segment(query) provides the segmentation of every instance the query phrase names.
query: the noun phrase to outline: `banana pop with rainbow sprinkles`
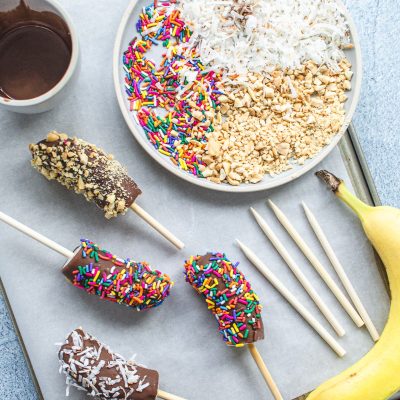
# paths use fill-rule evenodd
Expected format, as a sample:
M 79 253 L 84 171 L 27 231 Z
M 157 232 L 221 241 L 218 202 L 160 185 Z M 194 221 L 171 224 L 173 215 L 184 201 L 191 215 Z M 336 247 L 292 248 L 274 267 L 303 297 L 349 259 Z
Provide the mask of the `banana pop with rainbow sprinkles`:
M 238 263 L 232 263 L 222 252 L 206 253 L 202 256 L 192 256 L 184 264 L 186 281 L 191 284 L 198 294 L 202 295 L 209 309 L 217 319 L 219 325 L 218 329 L 227 345 L 233 347 L 242 347 L 246 345 L 272 393 L 276 400 L 283 399 L 278 388 L 254 344 L 256 341 L 264 339 L 264 329 L 261 314 L 262 307 L 256 294 L 242 272 L 238 268 Z
M 118 257 L 107 250 L 101 248 L 90 240 L 81 239 L 79 247 L 74 251 L 69 250 L 42 235 L 5 214 L 0 211 L 0 220 L 68 258 L 61 271 L 69 282 L 78 288 L 84 290 L 89 294 L 95 295 L 105 300 L 128 306 L 139 311 L 149 309 L 161 305 L 170 292 L 173 283 L 168 275 L 153 269 L 145 262 L 136 262 L 128 258 L 124 259 Z

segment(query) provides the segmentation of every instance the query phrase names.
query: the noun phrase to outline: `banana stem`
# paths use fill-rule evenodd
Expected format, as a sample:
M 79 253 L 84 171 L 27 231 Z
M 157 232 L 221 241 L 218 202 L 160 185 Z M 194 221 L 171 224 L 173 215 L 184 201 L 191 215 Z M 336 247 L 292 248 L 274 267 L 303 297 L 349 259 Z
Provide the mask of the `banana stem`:
M 335 194 L 353 210 L 362 221 L 366 213 L 372 210 L 372 207 L 363 202 L 350 192 L 342 180 L 338 178 L 334 175 L 326 170 L 316 172 L 316 175 L 325 181 L 325 182 Z
M 371 211 L 372 207 L 363 202 L 351 193 L 342 181 L 336 193 L 337 196 L 342 200 L 356 213 L 358 217 L 363 221 L 365 214 Z

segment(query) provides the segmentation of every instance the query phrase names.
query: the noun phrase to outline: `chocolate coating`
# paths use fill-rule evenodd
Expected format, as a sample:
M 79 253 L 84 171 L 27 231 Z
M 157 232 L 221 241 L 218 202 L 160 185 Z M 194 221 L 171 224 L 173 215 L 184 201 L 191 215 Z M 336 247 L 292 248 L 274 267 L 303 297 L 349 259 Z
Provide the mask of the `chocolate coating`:
M 214 313 L 219 323 L 219 330 L 226 344 L 238 347 L 264 339 L 264 329 L 261 314 L 261 306 L 255 293 L 241 271 L 237 268 L 237 264 L 232 264 L 223 253 L 208 253 L 205 255 L 192 257 L 185 262 L 186 279 L 198 293 L 202 295 L 206 300 L 209 309 Z
M 103 209 L 106 218 L 114 217 L 120 214 L 124 214 L 142 192 L 134 181 L 129 177 L 125 168 L 110 155 L 94 145 L 77 138 L 70 138 L 66 135 L 55 132 L 50 132 L 46 139 L 29 146 L 32 154 L 32 166 L 50 180 L 54 179 L 69 189 L 79 194 L 83 194 L 88 201 L 93 201 L 99 208 Z
M 39 10 L 33 9 L 29 1 L 20 0 L 19 4 L 15 6 L 16 1 L 3 1 L 0 14 L 0 96 L 7 98 L 20 100 L 34 98 L 48 91 L 60 81 L 70 64 L 72 49 L 71 35 L 65 21 L 53 11 L 52 7 L 44 2 L 40 2 Z M 34 0 L 35 6 L 39 3 Z
M 87 293 L 96 295 L 103 299 L 122 304 L 134 308 L 139 311 L 152 308 L 161 305 L 170 292 L 173 283 L 168 275 L 156 270 L 152 270 L 148 264 L 144 262 L 136 262 L 119 258 L 108 251 L 100 248 L 92 242 L 85 239 L 81 239 L 81 245 L 75 253 L 73 258 L 66 263 L 62 270 L 62 272 L 73 285 L 86 291 Z
M 58 355 L 62 370 L 67 376 L 67 384 L 86 390 L 88 395 L 100 399 L 147 400 L 155 400 L 157 396 L 159 377 L 158 372 L 139 365 L 132 361 L 127 361 L 120 355 L 113 352 L 107 345 L 103 344 L 90 334 L 84 332 L 82 328 L 78 328 L 70 333 L 61 347 Z

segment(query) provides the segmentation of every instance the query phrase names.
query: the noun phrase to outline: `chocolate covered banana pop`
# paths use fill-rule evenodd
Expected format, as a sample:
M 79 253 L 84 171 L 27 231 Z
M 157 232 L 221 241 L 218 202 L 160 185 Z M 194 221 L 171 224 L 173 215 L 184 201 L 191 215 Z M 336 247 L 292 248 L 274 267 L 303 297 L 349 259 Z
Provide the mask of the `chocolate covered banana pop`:
M 160 305 L 169 294 L 173 283 L 168 275 L 164 274 L 157 270 L 152 270 L 146 262 L 135 262 L 129 259 L 121 259 L 104 249 L 99 248 L 95 243 L 85 239 L 81 239 L 81 246 L 74 252 L 74 256 L 63 267 L 62 272 L 73 285 L 86 291 L 87 293 L 96 295 L 104 299 L 131 307 L 135 308 L 139 311 Z
M 125 213 L 136 199 L 142 192 L 134 181 L 129 177 L 125 168 L 110 155 L 94 145 L 77 138 L 70 138 L 65 134 L 60 134 L 56 132 L 50 132 L 46 139 L 30 146 L 33 167 L 50 180 L 54 179 L 69 189 L 83 195 L 88 201 L 92 201 L 103 210 L 106 218 L 111 218 Z
M 198 293 L 203 296 L 208 307 L 214 314 L 219 324 L 219 330 L 227 346 L 242 347 L 246 345 L 258 367 L 273 396 L 277 400 L 283 399 L 277 387 L 254 343 L 259 340 L 264 339 L 264 329 L 261 314 L 261 306 L 258 297 L 243 274 L 238 268 L 238 263 L 232 263 L 224 253 L 208 253 L 202 256 L 193 256 L 184 263 L 186 280 Z
M 186 281 L 190 283 L 195 290 L 204 297 L 208 307 L 214 314 L 219 324 L 219 331 L 227 345 L 239 347 L 249 343 L 253 343 L 264 338 L 264 330 L 261 315 L 261 307 L 258 297 L 251 287 L 251 285 L 237 267 L 238 263 L 234 264 L 229 261 L 223 253 L 208 253 L 203 256 L 192 256 L 185 264 L 185 269 Z
M 136 198 L 142 193 L 138 186 L 128 174 L 126 169 L 111 155 L 96 146 L 78 138 L 70 138 L 65 134 L 54 131 L 48 134 L 47 138 L 35 144 L 30 144 L 29 148 L 32 154 L 32 166 L 50 180 L 56 180 L 67 188 L 83 195 L 88 201 L 93 202 L 104 211 L 104 215 L 108 219 L 124 213 L 130 208 L 134 211 L 167 239 L 177 247 L 182 248 L 184 244 L 135 203 Z
M 159 378 L 158 372 L 137 364 L 134 360 L 127 361 L 120 355 L 114 352 L 107 346 L 86 332 L 81 327 L 71 332 L 61 346 L 58 355 L 60 362 L 60 371 L 66 375 L 67 391 L 68 396 L 70 385 L 86 391 L 88 395 L 102 400 L 110 399 L 125 400 L 154 400 L 158 397 L 166 399 L 183 399 L 165 392 L 158 390 Z
M 73 252 L 60 245 L 0 211 L 0 220 L 55 251 L 65 256 L 68 260 L 64 265 L 62 272 L 73 285 L 84 290 L 90 294 L 96 295 L 103 299 L 122 304 L 134 308 L 139 311 L 155 307 L 161 304 L 170 293 L 173 283 L 168 275 L 156 270 L 152 270 L 146 262 L 135 262 L 129 259 L 122 259 L 105 250 L 88 240 L 82 239 L 79 247 Z

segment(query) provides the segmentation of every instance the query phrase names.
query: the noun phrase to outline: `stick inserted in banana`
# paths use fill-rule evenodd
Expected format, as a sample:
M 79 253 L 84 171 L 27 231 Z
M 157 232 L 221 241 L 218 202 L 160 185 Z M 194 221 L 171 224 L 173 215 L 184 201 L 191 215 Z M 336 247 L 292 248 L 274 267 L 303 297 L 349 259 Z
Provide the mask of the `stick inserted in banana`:
M 391 292 L 391 305 L 388 320 L 380 339 L 368 354 L 352 366 L 340 374 L 324 383 L 309 395 L 308 400 L 386 400 L 400 390 L 400 259 L 400 210 L 392 207 L 373 207 L 366 204 L 357 198 L 348 190 L 343 182 L 328 171 L 320 171 L 316 174 L 325 181 L 335 194 L 355 212 L 361 221 L 364 231 L 381 258 L 386 268 Z

